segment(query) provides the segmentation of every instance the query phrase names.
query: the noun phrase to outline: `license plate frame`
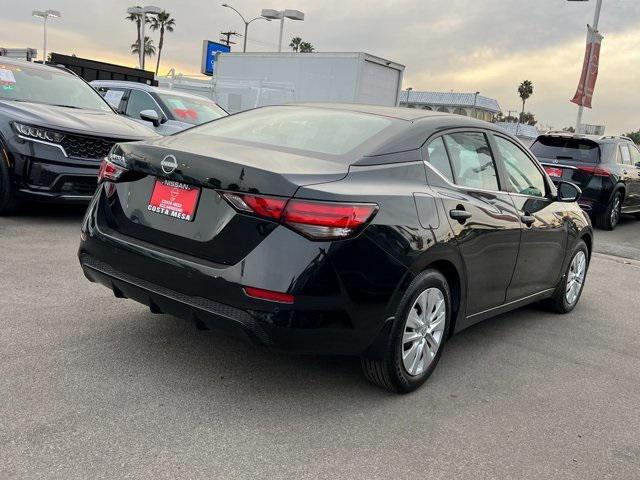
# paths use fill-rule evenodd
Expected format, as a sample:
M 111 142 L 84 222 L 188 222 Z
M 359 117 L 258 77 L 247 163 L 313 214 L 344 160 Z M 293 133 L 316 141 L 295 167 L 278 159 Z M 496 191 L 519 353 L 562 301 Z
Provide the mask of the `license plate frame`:
M 162 179 L 156 179 L 152 191 L 147 207 L 148 211 L 182 221 L 193 222 L 196 216 L 199 201 L 201 194 L 201 188 L 172 180 Z
M 563 169 L 560 167 L 548 166 L 544 166 L 544 168 L 546 172 L 550 177 L 557 178 L 561 178 L 563 173 Z

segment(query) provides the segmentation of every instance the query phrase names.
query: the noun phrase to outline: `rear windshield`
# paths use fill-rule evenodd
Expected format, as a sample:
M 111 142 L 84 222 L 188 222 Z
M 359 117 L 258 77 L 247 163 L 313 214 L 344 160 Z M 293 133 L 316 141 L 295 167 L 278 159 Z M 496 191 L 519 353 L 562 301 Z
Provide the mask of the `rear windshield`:
M 282 107 L 261 108 L 222 118 L 214 122 L 185 131 L 183 135 L 195 133 L 225 139 L 249 142 L 254 144 L 284 148 L 289 148 L 308 152 L 331 155 L 342 155 L 350 152 L 393 124 L 389 118 L 360 113 L 309 107 Z
M 564 160 L 572 160 L 585 163 L 598 163 L 600 158 L 600 152 L 597 143 L 587 139 L 570 138 L 560 137 L 539 137 L 532 145 L 530 149 L 537 157 L 542 158 Z

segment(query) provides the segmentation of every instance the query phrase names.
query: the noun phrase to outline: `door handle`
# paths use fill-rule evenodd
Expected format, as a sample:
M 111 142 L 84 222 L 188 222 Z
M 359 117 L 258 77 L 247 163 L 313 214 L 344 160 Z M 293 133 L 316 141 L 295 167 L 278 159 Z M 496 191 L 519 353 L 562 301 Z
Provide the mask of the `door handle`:
M 535 221 L 536 220 L 534 216 L 530 215 L 525 213 L 526 214 L 521 215 L 520 220 L 521 218 L 521 222 L 527 226 L 531 226 Z
M 449 211 L 450 218 L 451 218 L 458 221 L 458 222 L 463 223 L 468 219 L 472 217 L 472 214 L 463 209 L 453 209 Z

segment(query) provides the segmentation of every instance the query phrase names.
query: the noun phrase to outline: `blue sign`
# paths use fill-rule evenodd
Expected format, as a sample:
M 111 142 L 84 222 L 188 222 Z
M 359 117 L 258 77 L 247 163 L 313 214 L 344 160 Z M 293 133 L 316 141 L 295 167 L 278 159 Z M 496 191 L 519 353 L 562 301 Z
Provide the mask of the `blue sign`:
M 225 53 L 230 53 L 230 46 L 206 40 L 204 40 L 203 43 L 201 72 L 206 75 L 213 75 L 214 70 L 215 66 L 215 61 L 216 53 L 220 52 Z

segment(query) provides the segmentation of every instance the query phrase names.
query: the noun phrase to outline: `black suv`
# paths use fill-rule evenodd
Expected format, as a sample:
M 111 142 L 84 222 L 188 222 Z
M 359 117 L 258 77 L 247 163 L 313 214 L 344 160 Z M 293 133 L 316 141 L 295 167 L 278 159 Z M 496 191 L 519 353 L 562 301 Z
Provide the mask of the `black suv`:
M 116 142 L 149 139 L 157 136 L 152 130 L 128 118 L 117 115 L 95 90 L 73 73 L 61 68 L 7 59 L 0 58 L 0 215 L 11 212 L 21 198 L 71 202 L 88 202 L 96 189 L 99 164 Z
M 640 219 L 640 152 L 635 144 L 628 137 L 580 135 L 566 132 L 551 132 L 539 136 L 530 148 L 542 164 L 549 175 L 554 181 L 563 180 L 575 183 L 583 190 L 579 202 L 580 206 L 591 215 L 597 227 L 611 231 L 616 227 L 622 213 L 634 214 Z

